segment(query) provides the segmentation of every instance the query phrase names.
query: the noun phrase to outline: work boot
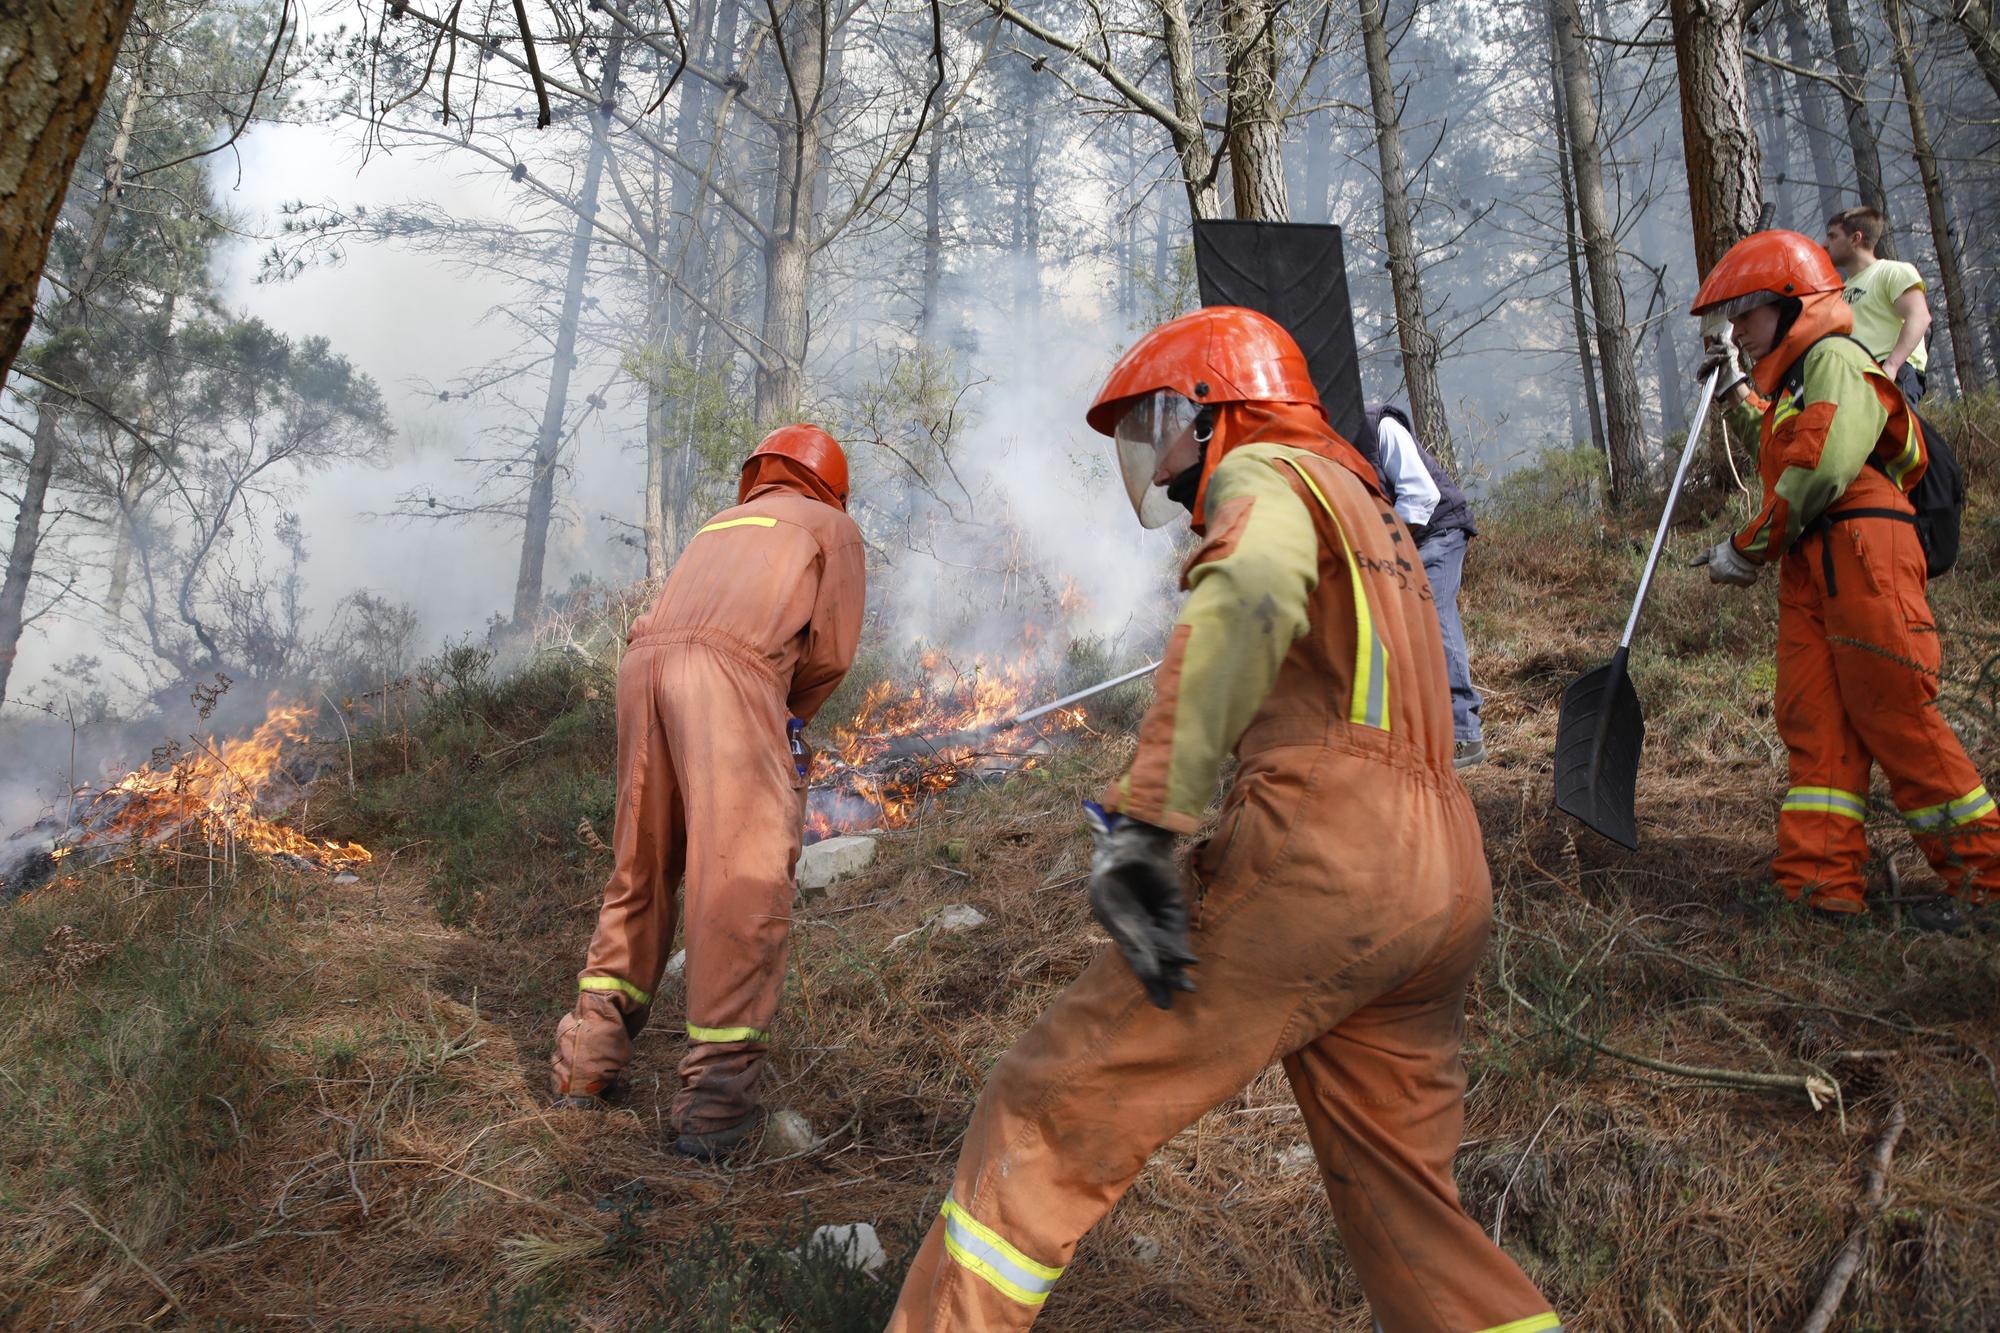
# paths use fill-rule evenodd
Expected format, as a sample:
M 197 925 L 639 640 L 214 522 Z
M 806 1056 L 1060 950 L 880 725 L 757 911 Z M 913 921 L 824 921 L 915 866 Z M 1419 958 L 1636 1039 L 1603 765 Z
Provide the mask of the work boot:
M 591 1111 L 604 1111 L 610 1109 L 607 1101 L 603 1097 L 587 1094 L 572 1093 L 556 1095 L 552 1098 L 555 1109 Z
M 1964 937 L 1973 933 L 1990 934 L 2000 931 L 2000 919 L 1996 919 L 1992 907 L 1968 905 L 1947 894 L 1939 894 L 1910 905 L 1906 912 L 1906 919 L 1912 927 L 1920 931 Z
M 1483 739 L 1477 738 L 1470 740 L 1456 740 L 1454 746 L 1453 767 L 1460 770 L 1484 763 L 1487 757 Z
M 717 1130 L 700 1133 L 681 1132 L 675 1140 L 674 1151 L 680 1155 L 708 1162 L 719 1162 L 747 1144 L 761 1144 L 767 1112 L 759 1106 L 736 1123 Z

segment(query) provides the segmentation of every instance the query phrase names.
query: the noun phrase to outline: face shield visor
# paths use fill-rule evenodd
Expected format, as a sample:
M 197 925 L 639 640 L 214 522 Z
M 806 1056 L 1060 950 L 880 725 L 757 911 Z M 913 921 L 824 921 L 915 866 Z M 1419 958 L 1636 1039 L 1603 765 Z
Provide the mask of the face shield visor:
M 1776 292 L 1761 290 L 1747 293 L 1718 303 L 1701 311 L 1700 315 L 1704 320 L 1713 319 L 1728 322 L 1763 306 L 1776 303 L 1787 298 Z
M 1180 467 L 1193 466 L 1202 457 L 1191 433 L 1200 407 L 1174 390 L 1160 389 L 1134 400 L 1120 419 L 1113 433 L 1121 474 L 1131 505 L 1144 528 L 1159 528 L 1187 512 L 1168 497 L 1164 485 L 1156 486 L 1153 480 L 1178 442 L 1187 441 L 1187 457 Z

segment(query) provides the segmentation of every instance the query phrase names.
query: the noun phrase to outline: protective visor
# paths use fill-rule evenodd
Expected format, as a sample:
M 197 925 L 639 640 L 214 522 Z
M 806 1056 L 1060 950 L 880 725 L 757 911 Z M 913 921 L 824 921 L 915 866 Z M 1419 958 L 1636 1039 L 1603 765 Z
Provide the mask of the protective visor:
M 1121 474 L 1130 502 L 1143 527 L 1161 528 L 1186 512 L 1168 497 L 1164 487 L 1153 483 L 1163 459 L 1184 435 L 1190 435 L 1200 409 L 1196 403 L 1169 389 L 1161 389 L 1134 400 L 1119 421 L 1113 433 Z M 1191 461 L 1199 458 L 1198 450 L 1191 457 Z
M 1753 310 L 1786 299 L 1779 293 L 1761 290 L 1747 293 L 1716 303 L 1697 312 L 1698 316 L 1704 318 L 1712 317 L 1726 321 L 1734 319 Z

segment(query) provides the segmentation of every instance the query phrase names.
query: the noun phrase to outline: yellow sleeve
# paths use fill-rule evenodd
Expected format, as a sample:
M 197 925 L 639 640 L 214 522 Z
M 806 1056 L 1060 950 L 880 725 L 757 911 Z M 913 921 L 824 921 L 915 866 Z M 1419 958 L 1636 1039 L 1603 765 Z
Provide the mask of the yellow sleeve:
M 1774 485 L 1768 486 L 1761 511 L 1733 540 L 1738 552 L 1760 564 L 1777 559 L 1796 542 L 1811 523 L 1838 500 L 1873 455 L 1889 417 L 1871 380 L 1883 376 L 1859 345 L 1844 339 L 1831 339 L 1806 351 L 1802 387 L 1796 395 L 1782 395 L 1774 410 L 1776 425 L 1791 424 L 1782 438 L 1784 467 Z
M 1106 807 L 1175 832 L 1194 832 L 1215 794 L 1221 767 L 1267 696 L 1293 643 L 1309 629 L 1307 603 L 1318 583 L 1319 541 L 1310 513 L 1266 449 L 1249 448 L 1229 455 L 1212 475 L 1204 505 L 1210 517 L 1208 536 L 1190 559 L 1182 576 L 1189 594 L 1176 621 L 1156 683 L 1155 701 L 1141 725 L 1138 749 L 1130 767 L 1106 798 Z

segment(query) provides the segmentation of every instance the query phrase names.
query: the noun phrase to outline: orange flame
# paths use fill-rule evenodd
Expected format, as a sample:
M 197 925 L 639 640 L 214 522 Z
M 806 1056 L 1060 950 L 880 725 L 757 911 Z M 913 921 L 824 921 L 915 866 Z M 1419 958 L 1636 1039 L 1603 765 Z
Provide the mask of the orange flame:
M 285 746 L 307 741 L 315 710 L 303 704 L 276 705 L 249 737 L 216 743 L 213 739 L 196 741 L 191 749 L 163 756 L 96 793 L 80 822 L 86 831 L 57 855 L 66 855 L 81 847 L 123 845 L 135 847 L 155 845 L 171 837 L 195 834 L 217 843 L 229 842 L 266 856 L 290 858 L 333 872 L 370 862 L 371 853 L 359 844 L 316 840 L 263 816 L 275 780 L 286 776 L 279 765 Z
M 912 822 L 927 801 L 972 776 L 1016 772 L 1035 767 L 1039 756 L 1033 748 L 1041 737 L 1083 729 L 1084 710 L 1067 708 L 1038 721 L 1033 728 L 988 737 L 959 735 L 1002 723 L 1054 691 L 1028 657 L 997 665 L 980 656 L 964 667 L 934 649 L 919 658 L 919 677 L 914 684 L 879 682 L 867 691 L 851 724 L 837 729 L 815 766 L 806 822 L 809 841 L 860 829 L 900 827 Z M 887 755 L 894 742 L 917 738 L 936 739 L 936 747 L 900 760 Z

